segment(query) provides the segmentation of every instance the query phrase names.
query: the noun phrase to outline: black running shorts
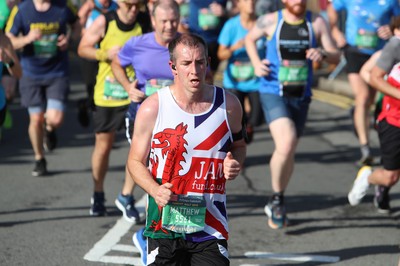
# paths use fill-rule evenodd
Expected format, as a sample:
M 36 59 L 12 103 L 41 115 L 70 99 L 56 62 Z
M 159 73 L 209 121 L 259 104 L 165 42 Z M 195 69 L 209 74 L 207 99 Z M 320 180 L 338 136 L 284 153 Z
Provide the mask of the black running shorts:
M 378 131 L 381 149 L 381 154 L 382 162 L 384 169 L 389 170 L 396 170 L 400 169 L 400 128 L 395 126 L 391 125 L 385 120 L 380 121 L 378 125 Z
M 118 107 L 105 107 L 95 106 L 93 113 L 93 117 L 94 133 L 104 133 L 116 131 L 122 129 L 124 126 L 124 122 L 125 114 L 128 108 L 128 105 L 124 106 Z
M 175 239 L 156 239 L 148 238 L 148 249 L 147 264 L 153 266 L 158 265 L 181 266 L 189 265 L 196 266 L 212 266 L 216 265 L 221 266 L 228 266 L 230 262 L 227 256 L 227 240 L 211 240 L 199 243 L 190 242 L 181 238 Z
M 344 49 L 344 55 L 347 62 L 346 65 L 346 71 L 348 74 L 353 73 L 359 73 L 361 68 L 365 62 L 372 56 L 364 53 L 361 53 L 356 47 L 348 46 Z

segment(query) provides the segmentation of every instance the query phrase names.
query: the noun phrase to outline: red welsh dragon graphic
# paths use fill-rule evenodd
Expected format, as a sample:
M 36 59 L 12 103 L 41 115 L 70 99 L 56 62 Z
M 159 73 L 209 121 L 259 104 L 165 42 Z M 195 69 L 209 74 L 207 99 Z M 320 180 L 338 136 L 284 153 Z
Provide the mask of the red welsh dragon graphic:
M 183 154 L 188 152 L 185 147 L 187 143 L 183 136 L 187 133 L 187 125 L 178 124 L 175 129 L 171 128 L 167 128 L 160 132 L 155 134 L 152 144 L 152 149 L 161 149 L 163 159 L 166 155 L 165 164 L 162 176 L 162 183 L 168 182 L 174 185 L 172 189 L 175 192 L 182 192 L 188 180 L 185 176 L 179 176 L 179 171 L 183 168 L 179 162 L 186 162 Z M 162 227 L 161 216 L 161 207 L 158 207 L 159 215 L 159 222 L 153 221 L 151 227 L 156 231 L 162 230 L 167 233 Z M 156 176 L 159 163 L 157 155 L 154 159 L 151 158 L 150 161 L 152 165 L 152 175 Z M 154 140 L 159 141 L 156 144 Z

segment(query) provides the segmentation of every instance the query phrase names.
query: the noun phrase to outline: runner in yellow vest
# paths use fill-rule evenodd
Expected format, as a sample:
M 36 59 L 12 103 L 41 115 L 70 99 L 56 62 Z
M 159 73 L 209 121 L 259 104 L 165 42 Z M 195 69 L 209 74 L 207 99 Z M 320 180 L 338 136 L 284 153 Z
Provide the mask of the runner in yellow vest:
M 142 0 L 118 0 L 119 8 L 104 15 L 99 16 L 87 30 L 84 35 L 78 47 L 78 54 L 82 57 L 89 59 L 95 59 L 99 61 L 99 69 L 96 81 L 94 96 L 95 109 L 93 113 L 93 119 L 94 129 L 96 136 L 94 150 L 92 154 L 92 173 L 94 184 L 94 192 L 91 203 L 90 215 L 94 216 L 102 216 L 106 214 L 106 209 L 104 205 L 104 182 L 106 173 L 108 169 L 109 156 L 113 145 L 116 131 L 123 127 L 125 114 L 130 103 L 128 92 L 114 79 L 110 65 L 111 61 L 117 54 L 120 49 L 131 37 L 140 35 L 148 31 L 151 24 L 148 15 L 139 11 L 143 4 Z M 122 210 L 126 219 L 131 222 L 138 222 L 139 218 L 139 214 L 134 207 L 134 200 L 132 194 L 128 195 L 123 195 L 119 201 L 122 205 Z M 134 79 L 134 71 L 131 69 L 126 71 L 130 78 Z M 130 185 L 133 191 L 135 185 L 132 179 L 126 178 L 131 181 Z M 99 43 L 98 49 L 94 46 Z

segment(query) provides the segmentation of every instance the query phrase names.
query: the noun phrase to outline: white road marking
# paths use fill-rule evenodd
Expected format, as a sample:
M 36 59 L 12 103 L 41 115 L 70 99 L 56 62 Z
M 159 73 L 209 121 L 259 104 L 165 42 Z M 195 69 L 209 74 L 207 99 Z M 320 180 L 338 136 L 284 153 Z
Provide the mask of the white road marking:
M 128 245 L 118 244 L 122 237 L 128 233 L 133 224 L 128 222 L 122 217 L 121 217 L 111 229 L 105 234 L 101 240 L 97 242 L 89 252 L 85 254 L 84 259 L 89 261 L 98 262 L 129 265 L 141 265 L 140 253 L 137 248 L 133 245 Z M 141 214 L 145 209 L 147 199 L 147 195 L 144 195 L 140 200 L 136 202 L 135 206 Z M 133 253 L 137 253 L 138 257 L 131 256 L 107 256 L 106 254 L 112 250 L 119 251 L 128 253 L 130 255 Z
M 301 254 L 276 253 L 266 252 L 254 251 L 250 251 L 243 254 L 247 257 L 252 258 L 264 258 L 276 260 L 294 261 L 299 262 L 321 262 L 332 263 L 340 261 L 340 257 L 334 256 L 315 255 Z
M 99 262 L 108 263 L 118 264 L 123 265 L 142 265 L 141 260 L 140 258 L 131 257 L 119 256 L 103 256 Z
M 118 251 L 127 252 L 139 253 L 139 251 L 135 246 L 129 245 L 117 244 L 112 247 L 112 250 Z

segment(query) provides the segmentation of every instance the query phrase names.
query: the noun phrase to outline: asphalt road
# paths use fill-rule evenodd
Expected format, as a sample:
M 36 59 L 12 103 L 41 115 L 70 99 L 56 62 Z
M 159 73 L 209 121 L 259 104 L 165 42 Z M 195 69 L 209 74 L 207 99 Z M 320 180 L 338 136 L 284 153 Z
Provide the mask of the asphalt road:
M 398 265 L 400 250 L 400 186 L 395 186 L 391 191 L 392 214 L 386 215 L 377 213 L 372 203 L 373 195 L 372 189 L 360 206 L 352 207 L 347 203 L 347 193 L 357 172 L 353 162 L 360 156 L 357 141 L 353 134 L 348 110 L 329 104 L 334 97 L 317 92 L 318 98 L 312 102 L 305 134 L 301 140 L 296 158 L 297 163 L 294 174 L 286 193 L 287 208 L 292 225 L 284 230 L 273 230 L 268 227 L 263 208 L 271 191 L 268 163 L 274 145 L 266 125 L 257 128 L 254 140 L 248 147 L 248 155 L 245 168 L 242 175 L 227 185 L 229 223 L 231 232 L 229 242 L 231 265 Z M 27 134 L 28 118 L 27 112 L 19 106 L 18 97 L 11 107 L 14 123 L 12 129 L 4 130 L 0 148 L 0 265 L 140 265 L 139 254 L 132 244 L 132 233 L 142 226 L 125 223 L 113 202 L 123 185 L 124 167 L 129 147 L 121 132 L 118 137 L 111 155 L 110 166 L 106 181 L 106 197 L 109 216 L 94 219 L 88 215 L 92 188 L 90 159 L 94 141 L 91 125 L 83 129 L 76 120 L 76 101 L 85 94 L 80 75 L 81 69 L 75 62 L 72 67 L 72 88 L 64 125 L 58 131 L 59 147 L 47 155 L 49 175 L 45 177 L 32 177 L 33 155 Z M 379 151 L 376 133 L 371 131 L 373 151 L 379 163 Z M 143 190 L 137 188 L 135 192 L 139 207 L 143 211 Z

